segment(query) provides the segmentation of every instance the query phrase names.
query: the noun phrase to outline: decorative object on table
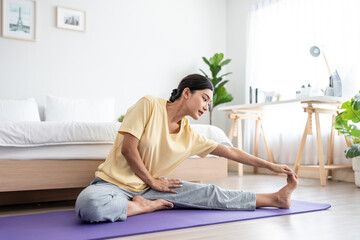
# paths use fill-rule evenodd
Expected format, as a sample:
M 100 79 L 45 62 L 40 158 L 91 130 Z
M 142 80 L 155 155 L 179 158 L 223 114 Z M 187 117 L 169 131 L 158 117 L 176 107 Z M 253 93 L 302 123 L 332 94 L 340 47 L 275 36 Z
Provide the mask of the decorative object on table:
M 57 12 L 56 23 L 57 28 L 72 30 L 78 31 L 85 32 L 86 28 L 86 12 L 81 10 L 72 9 L 58 6 L 57 8 Z
M 326 88 L 325 93 L 324 95 L 328 96 L 332 96 L 341 97 L 342 95 L 342 89 L 341 80 L 336 69 L 335 70 L 332 74 L 326 57 L 324 51 L 323 52 L 323 56 L 330 76 L 329 78 L 330 78 L 329 86 Z M 319 56 L 321 52 L 319 47 L 315 46 L 312 46 L 310 49 L 310 53 L 313 57 L 317 57 Z
M 214 87 L 213 99 L 212 104 L 209 105 L 210 121 L 210 125 L 212 125 L 212 115 L 213 107 L 214 109 L 217 105 L 225 103 L 230 102 L 233 100 L 233 96 L 229 93 L 227 91 L 225 87 L 223 86 L 230 80 L 225 80 L 222 78 L 228 75 L 232 73 L 231 72 L 223 74 L 224 75 L 218 76 L 217 77 L 218 74 L 221 70 L 223 66 L 228 64 L 229 62 L 230 64 L 231 59 L 227 59 L 223 61 L 224 55 L 223 53 L 216 53 L 209 59 L 204 58 L 206 57 L 202 57 L 203 61 L 209 66 L 211 73 L 211 77 L 208 76 L 204 71 L 200 69 L 200 70 L 204 75 L 207 78 L 211 81 Z
M 345 150 L 345 157 L 349 159 L 352 158 L 353 168 L 355 172 L 355 182 L 358 187 L 360 187 L 360 131 L 359 127 L 360 119 L 360 90 L 358 95 L 357 94 L 349 101 L 343 103 L 340 109 L 346 109 L 336 116 L 334 123 L 334 128 L 348 138 L 352 138 L 353 144 Z
M 264 98 L 263 96 L 263 102 L 268 103 L 268 102 L 272 102 L 273 101 L 274 93 L 273 91 L 268 91 L 270 92 L 264 92 L 263 94 Z
M 304 86 L 306 85 L 302 85 L 301 89 L 300 93 L 301 91 L 301 95 L 303 98 L 308 97 L 309 93 L 308 95 L 308 89 Z
M 281 94 L 279 93 L 278 93 L 274 96 L 276 97 L 276 101 L 280 101 Z
M 118 119 L 117 118 L 118 122 L 122 122 L 125 116 L 126 115 L 121 115 Z
M 324 94 L 326 96 L 334 96 L 334 88 L 329 86 L 329 87 L 326 88 Z
M 338 73 L 336 69 L 335 70 L 331 76 L 329 78 L 329 88 L 328 86 L 325 90 L 325 94 L 324 95 L 328 96 L 332 96 L 341 97 L 342 95 L 342 85 L 341 80 Z
M 250 85 L 249 90 L 249 103 L 252 104 L 252 88 Z
M 255 103 L 258 103 L 258 88 L 256 88 L 255 91 Z
M 338 73 L 336 69 L 335 70 L 333 73 L 331 77 L 334 90 L 334 96 L 337 97 L 342 97 L 342 85 L 341 80 Z
M 36 41 L 36 22 L 37 8 L 37 4 L 36 0 L 2 0 L 2 37 L 6 38 L 23 40 L 32 41 Z
M 309 84 L 308 82 L 307 87 L 304 85 L 299 89 L 301 90 L 296 91 L 296 99 L 306 98 L 310 97 L 317 96 L 321 95 L 320 89 L 314 88 L 312 87 L 310 83 Z
M 312 96 L 312 90 L 313 90 L 311 85 L 309 82 L 307 86 L 308 97 Z

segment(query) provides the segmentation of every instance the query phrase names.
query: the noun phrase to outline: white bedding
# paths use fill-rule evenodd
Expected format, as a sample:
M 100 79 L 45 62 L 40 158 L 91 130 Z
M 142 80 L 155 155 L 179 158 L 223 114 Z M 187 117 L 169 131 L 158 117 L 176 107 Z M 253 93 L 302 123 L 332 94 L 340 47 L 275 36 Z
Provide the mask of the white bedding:
M 18 123 L 10 122 L 5 122 L 0 124 L 0 146 L 15 147 L 32 147 L 54 145 L 83 144 L 111 144 L 113 143 L 118 130 L 121 124 L 117 122 L 103 122 L 99 123 L 85 122 L 16 122 Z
M 31 147 L 4 147 L 0 146 L 0 159 L 4 159 L 9 160 L 13 159 L 24 160 L 29 160 L 33 159 L 38 160 L 64 160 L 87 159 L 89 160 L 94 159 L 106 159 L 107 156 L 111 149 L 113 144 L 94 144 L 54 145 Z
M 111 148 L 121 123 L 115 122 L 92 123 L 78 122 L 19 122 L 17 123 L 0 123 L 0 159 L 105 159 Z M 232 145 L 223 131 L 215 126 L 196 124 L 190 125 L 203 136 L 216 142 L 229 146 Z

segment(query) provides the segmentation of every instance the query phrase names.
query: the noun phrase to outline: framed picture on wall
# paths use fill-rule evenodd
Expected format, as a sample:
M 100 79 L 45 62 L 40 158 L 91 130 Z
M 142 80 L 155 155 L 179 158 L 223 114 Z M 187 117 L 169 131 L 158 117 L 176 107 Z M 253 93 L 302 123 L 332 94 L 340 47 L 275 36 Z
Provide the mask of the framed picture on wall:
M 32 41 L 36 41 L 36 18 L 37 12 L 36 8 L 37 4 L 36 0 L 2 0 L 2 37 L 7 38 L 25 40 Z
M 72 9 L 58 6 L 57 9 L 57 18 L 56 20 L 57 24 L 57 28 L 72 30 L 85 32 L 86 28 L 86 12 L 81 10 Z

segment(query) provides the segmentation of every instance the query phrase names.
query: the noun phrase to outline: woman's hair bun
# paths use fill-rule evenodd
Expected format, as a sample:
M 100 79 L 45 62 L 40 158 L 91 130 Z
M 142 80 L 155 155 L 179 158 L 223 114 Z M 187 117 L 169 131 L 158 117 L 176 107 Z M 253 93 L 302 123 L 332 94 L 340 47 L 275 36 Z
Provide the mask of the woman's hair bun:
M 173 89 L 171 95 L 171 96 L 175 97 L 177 95 L 178 91 L 178 89 Z

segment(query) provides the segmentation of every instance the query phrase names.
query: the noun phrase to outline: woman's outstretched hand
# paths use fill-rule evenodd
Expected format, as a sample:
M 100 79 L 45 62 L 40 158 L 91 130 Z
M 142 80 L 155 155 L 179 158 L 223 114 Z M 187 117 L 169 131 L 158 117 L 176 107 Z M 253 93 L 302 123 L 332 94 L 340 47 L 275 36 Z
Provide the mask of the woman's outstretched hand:
M 275 164 L 271 164 L 269 168 L 272 171 L 278 173 L 284 173 L 288 175 L 293 175 L 298 179 L 297 175 L 286 165 Z
M 175 193 L 177 192 L 172 189 L 169 188 L 177 188 L 182 187 L 182 183 L 180 180 L 176 179 L 169 179 L 161 177 L 162 178 L 158 178 L 154 179 L 150 185 L 151 188 L 158 191 Z

